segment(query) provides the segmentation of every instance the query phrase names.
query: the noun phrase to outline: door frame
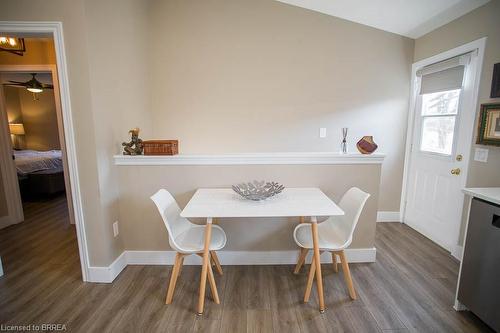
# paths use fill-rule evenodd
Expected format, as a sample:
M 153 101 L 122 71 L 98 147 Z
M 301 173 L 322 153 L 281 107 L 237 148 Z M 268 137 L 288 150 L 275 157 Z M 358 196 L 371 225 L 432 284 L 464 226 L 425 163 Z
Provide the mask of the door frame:
M 50 22 L 0 21 L 0 32 L 19 35 L 20 34 L 38 35 L 45 36 L 49 35 L 53 38 L 56 58 L 56 64 L 55 68 L 56 73 L 53 77 L 54 82 L 59 85 L 59 96 L 61 115 L 61 123 L 64 136 L 64 146 L 66 151 L 67 167 L 67 176 L 70 190 L 68 198 L 71 202 L 70 208 L 74 211 L 69 213 L 75 224 L 77 236 L 82 277 L 83 281 L 89 281 L 89 259 L 87 241 L 80 186 L 75 138 L 72 115 L 68 75 L 63 33 L 62 22 Z M 54 85 L 54 91 L 56 91 L 56 85 Z
M 1 228 L 24 221 L 24 216 L 16 170 L 12 161 L 12 147 L 8 124 L 7 115 L 5 108 L 5 102 L 4 89 L 0 89 L 0 172 L 0 177 L 2 177 L 5 196 L 7 207 L 8 215 L 0 219 L 0 228 Z
M 474 107 L 469 111 L 474 113 L 474 120 L 476 118 L 480 82 L 484 56 L 484 53 L 487 37 L 484 37 L 471 42 L 457 47 L 422 60 L 412 64 L 410 100 L 409 106 L 408 117 L 407 132 L 405 149 L 404 168 L 400 209 L 401 222 L 405 224 L 406 218 L 406 206 L 408 193 L 408 187 L 410 172 L 411 156 L 416 110 L 416 106 L 419 84 L 420 79 L 416 75 L 417 70 L 425 66 L 467 53 L 477 50 L 477 61 L 474 80 L 472 87 L 472 104 Z M 467 142 L 467 146 L 465 150 L 468 154 L 464 154 L 463 163 L 464 167 L 460 185 L 463 189 L 466 185 L 470 162 L 470 156 L 472 152 L 473 138 L 476 120 L 473 122 L 466 133 L 460 133 L 460 135 L 465 135 L 465 142 Z M 462 215 L 463 207 L 457 207 Z M 455 243 L 458 245 L 458 238 Z M 467 110 L 462 109 L 462 112 Z

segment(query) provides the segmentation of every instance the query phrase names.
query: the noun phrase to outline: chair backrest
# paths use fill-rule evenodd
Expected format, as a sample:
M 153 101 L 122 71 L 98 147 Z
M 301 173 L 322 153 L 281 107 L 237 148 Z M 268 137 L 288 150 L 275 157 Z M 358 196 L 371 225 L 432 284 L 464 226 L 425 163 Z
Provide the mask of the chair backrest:
M 190 227 L 190 222 L 180 216 L 181 210 L 174 198 L 166 189 L 161 189 L 151 197 L 152 200 L 156 205 L 164 222 L 166 228 L 168 232 L 169 240 L 170 245 L 175 249 L 179 248 L 175 241 L 176 237 Z
M 343 196 L 339 203 L 339 207 L 344 211 L 345 215 L 341 216 L 337 219 L 330 219 L 325 221 L 334 231 L 338 236 L 342 237 L 345 242 L 346 246 L 351 243 L 353 234 L 365 204 L 370 195 L 356 187 L 351 187 Z

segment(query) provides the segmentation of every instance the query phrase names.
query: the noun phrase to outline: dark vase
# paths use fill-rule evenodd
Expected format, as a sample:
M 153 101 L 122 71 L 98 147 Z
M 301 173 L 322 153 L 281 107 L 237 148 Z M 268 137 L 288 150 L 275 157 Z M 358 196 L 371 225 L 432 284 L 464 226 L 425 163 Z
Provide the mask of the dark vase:
M 378 147 L 378 146 L 373 140 L 373 136 L 365 136 L 359 140 L 356 145 L 358 150 L 363 154 L 370 154 L 374 152 Z

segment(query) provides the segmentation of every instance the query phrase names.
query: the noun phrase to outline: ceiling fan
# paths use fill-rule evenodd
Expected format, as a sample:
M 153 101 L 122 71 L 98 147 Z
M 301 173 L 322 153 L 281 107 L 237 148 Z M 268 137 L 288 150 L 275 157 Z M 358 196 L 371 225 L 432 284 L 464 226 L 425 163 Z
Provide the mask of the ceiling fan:
M 33 76 L 32 77 L 31 79 L 25 82 L 14 81 L 10 80 L 8 82 L 10 83 L 6 83 L 3 85 L 13 86 L 24 87 L 29 91 L 35 93 L 40 93 L 45 89 L 53 89 L 53 85 L 51 84 L 46 84 L 39 81 L 36 78 L 37 73 L 29 73 Z

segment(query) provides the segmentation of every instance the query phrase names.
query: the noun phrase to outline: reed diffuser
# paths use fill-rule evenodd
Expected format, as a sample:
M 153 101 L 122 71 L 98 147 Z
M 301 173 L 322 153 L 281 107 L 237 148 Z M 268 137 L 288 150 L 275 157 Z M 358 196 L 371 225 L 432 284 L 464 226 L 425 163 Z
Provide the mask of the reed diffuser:
M 341 144 L 341 150 L 342 154 L 347 154 L 348 152 L 347 142 L 348 128 L 342 128 L 342 134 L 343 138 Z

